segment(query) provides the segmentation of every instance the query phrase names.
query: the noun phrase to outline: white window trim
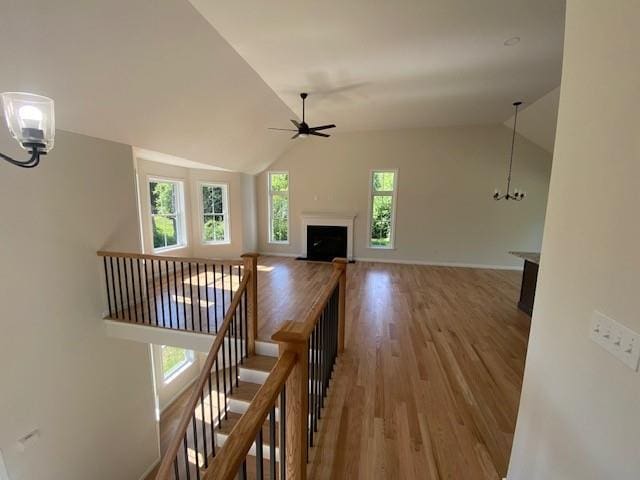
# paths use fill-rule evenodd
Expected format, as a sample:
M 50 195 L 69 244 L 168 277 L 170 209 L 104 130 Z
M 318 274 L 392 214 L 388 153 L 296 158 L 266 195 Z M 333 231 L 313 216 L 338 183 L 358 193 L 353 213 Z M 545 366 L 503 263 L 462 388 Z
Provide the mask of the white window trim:
M 163 348 L 167 345 L 161 345 L 160 348 L 160 375 L 165 385 L 170 383 L 177 378 L 186 370 L 194 364 L 195 358 L 195 351 L 187 349 L 183 349 L 186 353 L 187 360 L 165 377 L 163 366 Z
M 175 178 L 154 176 L 147 176 L 147 196 L 146 201 L 150 202 L 151 196 L 150 183 L 154 181 L 159 182 L 166 182 L 178 184 L 178 198 L 176 204 L 178 208 L 176 214 L 178 220 L 177 224 L 179 229 L 178 234 L 179 244 L 165 247 L 154 248 L 153 243 L 153 216 L 151 204 L 148 202 L 149 214 L 150 240 L 152 253 L 158 253 L 181 249 L 188 246 L 188 238 L 186 224 L 186 213 L 184 197 L 184 180 Z
M 288 170 L 271 170 L 267 172 L 267 184 L 268 206 L 268 243 L 273 244 L 286 245 L 290 245 L 291 235 L 290 221 L 291 213 L 290 193 L 291 189 L 291 178 Z M 288 180 L 288 187 L 286 194 L 288 208 L 287 221 L 287 228 L 288 236 L 286 241 L 279 241 L 272 238 L 272 199 L 273 195 L 284 196 L 285 192 L 273 192 L 271 189 L 271 174 L 287 174 Z
M 366 248 L 378 250 L 395 250 L 396 216 L 397 201 L 398 181 L 398 169 L 390 168 L 371 169 L 369 175 L 368 224 L 366 242 Z M 392 206 L 391 229 L 390 244 L 386 246 L 371 245 L 371 230 L 373 207 L 373 200 L 374 196 L 384 195 L 388 195 L 392 194 Z M 384 191 L 374 192 L 373 187 L 373 175 L 377 172 L 394 172 L 394 182 L 393 191 Z
M 222 245 L 231 244 L 231 236 L 229 212 L 229 184 L 221 182 L 198 182 L 198 190 L 199 212 L 200 218 L 199 222 L 200 228 L 200 240 L 203 245 Z M 223 191 L 223 211 L 225 234 L 225 240 L 205 240 L 204 235 L 204 201 L 202 191 L 204 186 L 211 187 L 222 187 Z

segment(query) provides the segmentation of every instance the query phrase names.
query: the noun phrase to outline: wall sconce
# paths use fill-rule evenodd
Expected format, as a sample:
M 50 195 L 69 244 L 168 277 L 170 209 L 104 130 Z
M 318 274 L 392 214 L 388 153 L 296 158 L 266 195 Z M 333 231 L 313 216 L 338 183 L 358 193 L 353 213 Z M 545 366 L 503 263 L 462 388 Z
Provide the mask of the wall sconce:
M 6 92 L 1 94 L 5 119 L 12 137 L 16 139 L 23 149 L 27 150 L 31 155 L 30 160 L 20 161 L 0 153 L 1 158 L 14 165 L 25 168 L 33 168 L 39 164 L 41 155 L 44 155 L 53 148 L 55 132 L 54 101 L 50 98 L 34 94 L 17 92 Z

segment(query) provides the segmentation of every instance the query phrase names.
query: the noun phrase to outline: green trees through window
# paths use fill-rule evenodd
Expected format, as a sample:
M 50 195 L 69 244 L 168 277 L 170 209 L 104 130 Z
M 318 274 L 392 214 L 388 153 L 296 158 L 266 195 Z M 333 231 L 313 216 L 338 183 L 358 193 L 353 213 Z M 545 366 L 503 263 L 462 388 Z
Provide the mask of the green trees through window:
M 180 369 L 193 362 L 194 356 L 194 352 L 190 350 L 187 350 L 176 347 L 163 345 L 161 348 L 162 354 L 162 367 L 163 377 L 165 381 L 177 373 Z
M 152 217 L 153 243 L 154 249 L 160 249 L 175 246 L 181 243 L 180 234 L 179 211 L 179 187 L 178 183 L 169 181 L 161 181 L 151 180 L 149 184 L 151 213 Z
M 280 242 L 288 242 L 289 224 L 289 177 L 288 172 L 269 172 L 269 195 L 270 229 L 270 241 L 275 243 Z
M 222 184 L 204 184 L 202 187 L 202 192 L 203 211 L 202 215 L 203 223 L 203 241 L 209 243 L 217 243 L 229 241 L 228 234 L 227 185 Z
M 396 185 L 396 171 L 373 171 L 371 178 L 370 232 L 370 247 L 391 248 L 393 240 L 394 206 Z

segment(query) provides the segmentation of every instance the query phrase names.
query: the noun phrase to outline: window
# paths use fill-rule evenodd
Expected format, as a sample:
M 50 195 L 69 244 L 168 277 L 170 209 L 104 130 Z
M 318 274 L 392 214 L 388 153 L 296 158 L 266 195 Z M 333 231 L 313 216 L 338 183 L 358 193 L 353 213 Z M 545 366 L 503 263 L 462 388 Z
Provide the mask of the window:
M 193 363 L 194 359 L 194 352 L 191 350 L 187 350 L 171 346 L 162 345 L 161 349 L 162 357 L 162 366 L 163 378 L 165 382 L 169 382 L 178 375 L 187 367 Z
M 369 246 L 372 248 L 393 248 L 395 223 L 395 210 L 397 183 L 397 170 L 377 170 L 371 172 L 370 185 L 371 198 L 370 201 Z
M 175 181 L 152 179 L 149 182 L 150 204 L 152 221 L 153 247 L 155 251 L 182 246 L 186 244 L 183 208 L 183 204 L 182 183 Z
M 201 184 L 201 191 L 202 219 L 202 241 L 207 244 L 230 243 L 228 207 L 228 186 L 225 184 Z
M 269 199 L 269 241 L 272 243 L 289 243 L 289 176 L 288 172 L 269 172 L 268 177 Z

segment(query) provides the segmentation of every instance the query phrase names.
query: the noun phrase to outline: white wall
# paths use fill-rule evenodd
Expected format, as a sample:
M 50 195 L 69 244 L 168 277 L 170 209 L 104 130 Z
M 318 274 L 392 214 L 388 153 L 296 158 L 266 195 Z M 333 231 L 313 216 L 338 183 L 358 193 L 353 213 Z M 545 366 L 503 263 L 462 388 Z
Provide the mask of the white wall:
M 529 104 L 524 104 L 518 115 L 517 131 L 526 138 L 551 153 L 553 152 L 556 130 L 560 91 L 560 87 L 557 87 L 546 94 L 542 97 Z M 503 123 L 509 128 L 513 127 L 514 118 L 513 116 Z
M 291 254 L 301 254 L 301 212 L 357 212 L 354 240 L 354 253 L 357 258 L 374 258 L 386 260 L 502 266 L 519 266 L 522 262 L 508 255 L 509 250 L 538 250 L 541 242 L 551 160 L 549 153 L 518 136 L 514 164 L 514 185 L 528 191 L 529 195 L 523 202 L 495 202 L 492 197 L 495 188 L 505 189 L 511 132 L 502 125 L 483 127 L 458 127 L 348 133 L 338 133 L 327 139 L 308 138 L 301 141 L 268 168 L 290 170 L 291 242 L 288 246 L 268 244 L 267 176 L 265 171 L 257 178 L 259 239 L 260 251 Z M 396 249 L 391 251 L 367 248 L 367 236 L 370 169 L 377 168 L 398 168 Z
M 638 302 L 640 270 L 640 122 L 635 107 L 640 104 L 640 66 L 638 59 L 640 4 L 637 0 L 602 1 L 598 0 L 569 0 L 567 7 L 564 60 L 557 134 L 539 279 L 519 413 L 508 478 L 512 480 L 599 480 L 603 479 L 632 480 L 640 479 L 640 376 L 588 339 L 592 311 L 598 310 L 640 333 Z
M 187 245 L 183 248 L 171 250 L 167 255 L 176 256 L 187 256 L 211 258 L 223 258 L 238 257 L 244 252 L 246 232 L 251 233 L 245 223 L 251 221 L 252 215 L 250 210 L 245 213 L 244 205 L 250 206 L 246 196 L 251 194 L 250 190 L 247 194 L 244 189 L 253 189 L 252 185 L 245 180 L 245 174 L 215 170 L 201 170 L 160 163 L 138 158 L 136 162 L 141 203 L 141 213 L 145 252 L 153 254 L 148 183 L 149 177 L 157 177 L 181 180 L 184 186 L 184 193 L 187 234 Z M 199 188 L 200 182 L 213 182 L 226 183 L 228 186 L 230 222 L 230 243 L 207 245 L 202 242 L 200 214 L 201 210 Z
M 104 306 L 100 264 L 95 252 L 101 248 L 140 251 L 131 147 L 58 130 L 55 148 L 35 170 L 21 169 L 0 161 L 0 203 L 3 207 L 0 231 L 0 304 L 3 310 L 0 316 L 0 444 L 11 480 L 45 480 L 103 478 L 136 479 L 159 457 L 149 350 L 147 345 L 107 338 L 101 316 Z M 3 128 L 0 132 L 0 151 L 21 157 L 25 155 Z M 16 441 L 37 427 L 41 436 L 28 450 L 20 453 Z

